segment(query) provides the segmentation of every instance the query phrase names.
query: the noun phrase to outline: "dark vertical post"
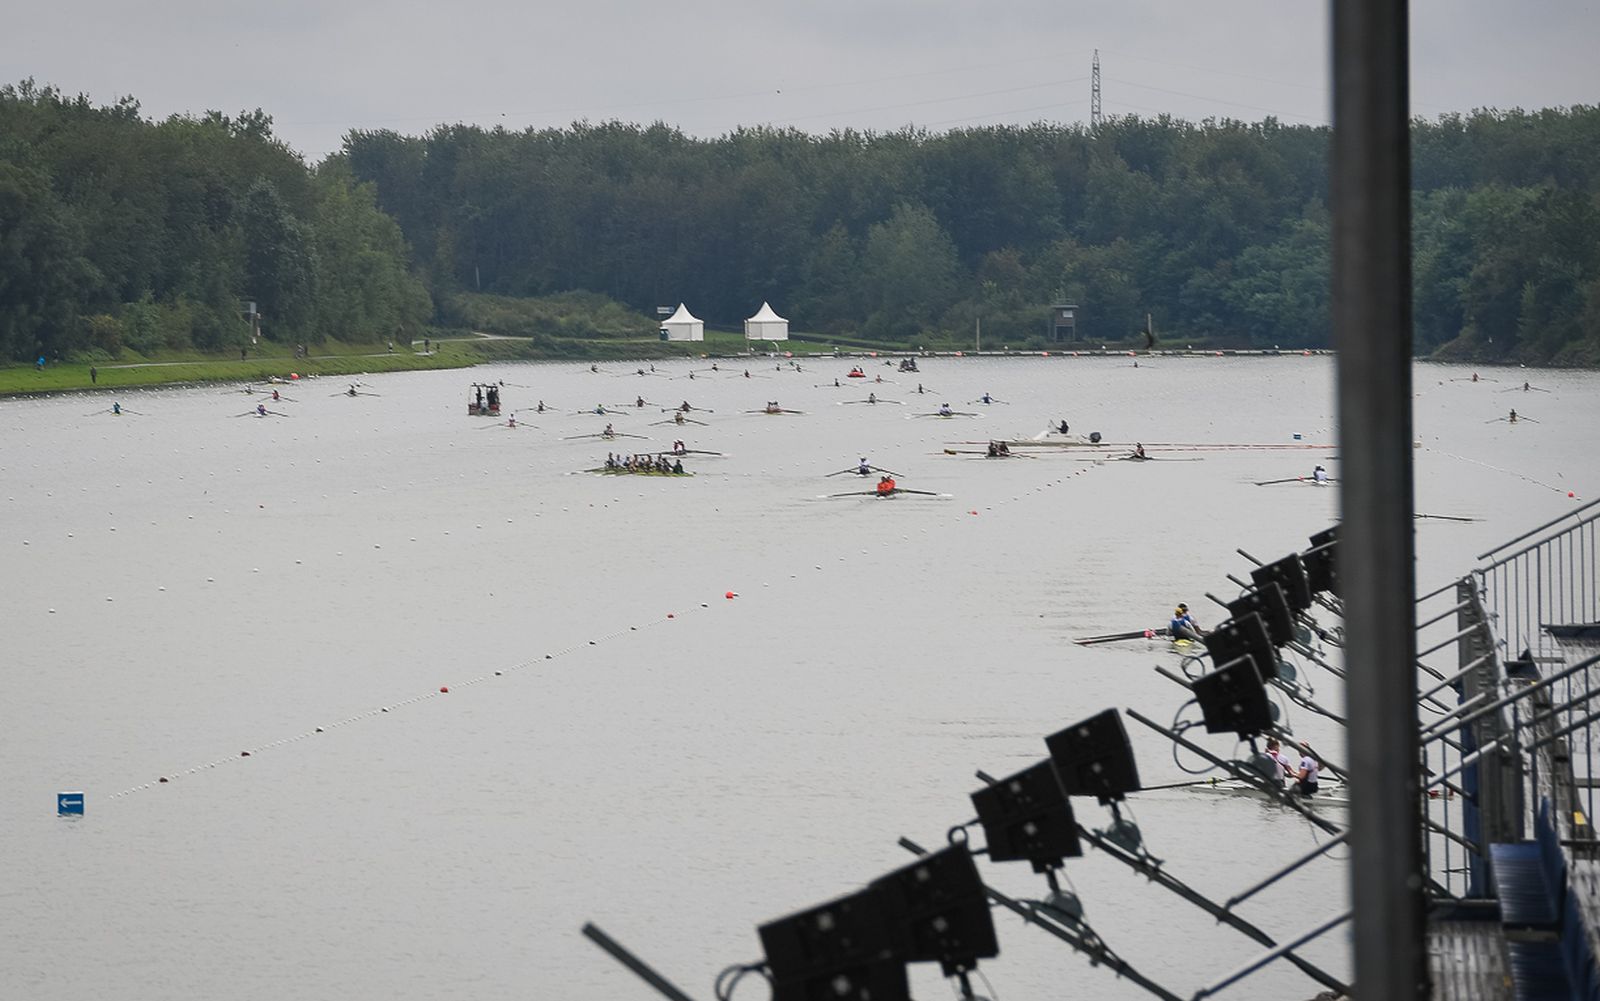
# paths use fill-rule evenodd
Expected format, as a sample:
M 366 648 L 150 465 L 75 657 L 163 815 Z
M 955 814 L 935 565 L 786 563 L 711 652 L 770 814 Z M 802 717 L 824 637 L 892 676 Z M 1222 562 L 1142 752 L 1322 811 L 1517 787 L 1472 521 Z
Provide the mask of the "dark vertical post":
M 1351 840 L 1356 992 L 1359 999 L 1419 999 L 1428 997 L 1415 669 L 1411 372 L 1412 351 L 1408 78 L 1408 3 L 1404 0 L 1332 0 L 1334 124 L 1331 178 L 1333 217 L 1332 308 L 1338 363 L 1338 405 L 1342 462 L 1340 567 L 1345 589 L 1348 733 L 1352 781 Z

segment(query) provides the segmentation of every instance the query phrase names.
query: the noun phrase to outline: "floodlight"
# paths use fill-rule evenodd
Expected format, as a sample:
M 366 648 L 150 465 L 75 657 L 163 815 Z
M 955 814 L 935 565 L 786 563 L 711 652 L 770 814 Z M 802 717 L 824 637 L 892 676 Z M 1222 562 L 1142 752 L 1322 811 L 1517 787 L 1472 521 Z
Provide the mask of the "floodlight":
M 1236 619 L 1254 612 L 1259 614 L 1266 626 L 1272 647 L 1280 647 L 1294 640 L 1295 628 L 1292 610 L 1286 600 L 1283 588 L 1277 582 L 1269 581 L 1226 605 L 1231 617 Z M 1274 655 L 1272 659 L 1275 664 L 1278 657 Z
M 1284 595 L 1292 612 L 1308 611 L 1312 603 L 1312 594 L 1305 568 L 1298 554 L 1292 553 L 1284 558 L 1251 570 L 1251 580 L 1260 588 L 1270 581 L 1276 583 L 1283 589 Z
M 1341 595 L 1340 582 L 1337 570 L 1337 525 L 1310 537 L 1311 548 L 1300 556 L 1307 572 L 1308 583 L 1313 593 L 1330 592 L 1337 596 Z
M 782 1001 L 851 1001 L 906 1001 L 910 998 L 902 959 L 896 955 L 878 896 L 870 888 L 762 925 L 758 930 L 774 985 L 773 997 Z
M 1068 795 L 1094 796 L 1105 802 L 1118 799 L 1141 788 L 1131 745 L 1119 714 L 1115 709 L 1109 709 L 1047 737 L 1046 743 L 1062 789 Z
M 1030 861 L 1036 873 L 1060 867 L 1064 858 L 1082 856 L 1074 812 L 1050 761 L 1046 760 L 974 792 L 971 799 L 985 833 L 990 861 Z
M 1244 738 L 1269 730 L 1273 724 L 1272 707 L 1260 675 L 1257 671 L 1251 657 L 1241 656 L 1220 666 L 1193 682 L 1191 690 L 1200 706 L 1208 733 L 1234 732 Z
M 1220 666 L 1240 657 L 1251 657 L 1259 676 L 1269 680 L 1278 677 L 1278 659 L 1265 621 L 1259 613 L 1253 611 L 1218 624 L 1203 640 L 1213 665 Z
M 979 959 L 997 957 L 999 950 L 985 888 L 971 855 L 963 843 L 919 857 L 914 863 L 872 881 L 868 891 L 875 893 L 887 921 L 897 957 L 906 962 L 937 961 L 947 977 L 972 970 Z

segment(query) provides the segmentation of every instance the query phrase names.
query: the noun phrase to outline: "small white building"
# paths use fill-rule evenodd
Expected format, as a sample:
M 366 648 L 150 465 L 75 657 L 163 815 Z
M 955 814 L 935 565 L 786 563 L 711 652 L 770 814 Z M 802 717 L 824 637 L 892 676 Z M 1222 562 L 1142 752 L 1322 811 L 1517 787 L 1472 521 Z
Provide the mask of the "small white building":
M 704 341 L 704 325 L 702 321 L 691 314 L 682 302 L 672 316 L 662 322 L 660 334 L 661 340 L 674 341 Z
M 759 311 L 744 322 L 746 340 L 756 340 L 779 341 L 788 339 L 788 321 L 774 312 L 769 303 L 764 301 Z

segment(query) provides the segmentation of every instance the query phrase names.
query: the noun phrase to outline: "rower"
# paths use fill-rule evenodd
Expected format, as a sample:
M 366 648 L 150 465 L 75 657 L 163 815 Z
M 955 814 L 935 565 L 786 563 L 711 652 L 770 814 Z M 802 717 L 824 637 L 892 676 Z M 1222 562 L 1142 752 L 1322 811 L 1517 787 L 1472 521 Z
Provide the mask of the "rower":
M 875 382 L 881 384 L 883 381 L 881 374 L 875 377 Z
M 481 410 L 484 405 L 484 394 L 482 386 L 476 387 L 476 407 Z
M 617 463 L 614 454 L 609 451 L 607 457 L 605 464 L 605 468 L 609 469 L 613 469 L 617 468 Z
M 1067 421 L 1063 419 L 1059 422 L 1058 431 L 1059 433 L 1064 435 L 1069 433 L 1069 426 Z
M 675 454 L 680 455 L 687 454 L 686 443 L 682 440 L 676 440 L 673 445 L 673 450 Z
M 685 413 L 690 412 L 693 408 L 689 402 L 686 399 L 680 406 L 679 411 Z
M 1004 441 L 996 442 L 998 453 L 1002 457 L 1010 456 L 1011 452 L 1008 444 Z
M 644 398 L 641 396 L 636 399 L 636 407 L 643 408 L 646 404 Z
M 545 412 L 545 405 L 541 399 L 538 403 L 536 410 L 537 413 L 541 413 Z
M 603 436 L 609 438 L 615 437 L 614 427 L 609 422 L 602 433 Z
M 271 399 L 275 402 L 280 401 L 280 396 L 279 391 L 274 389 L 272 392 Z
M 992 440 L 988 442 L 987 451 L 987 457 L 998 457 L 1001 455 L 998 444 L 998 443 Z
M 256 410 L 257 416 L 267 416 L 267 411 L 264 404 L 258 404 Z
M 895 489 L 895 482 L 891 477 L 886 475 L 881 478 L 876 486 L 876 492 L 879 497 L 886 497 L 892 494 Z
M 993 401 L 991 395 L 986 392 L 981 396 L 981 401 L 985 404 L 992 404 Z
M 356 387 L 353 383 L 349 388 L 347 392 L 347 396 L 354 397 L 358 395 Z
M 866 457 L 861 457 L 856 473 L 863 476 L 870 475 L 872 469 L 868 462 Z
M 875 393 L 869 392 L 869 397 L 867 402 L 870 404 L 875 404 L 878 402 Z
M 1204 632 L 1190 613 L 1187 604 L 1180 603 L 1175 610 L 1172 618 L 1169 623 L 1169 634 L 1176 640 L 1180 639 L 1198 641 L 1203 638 Z
M 686 420 L 682 411 L 675 413 L 674 422 L 678 425 L 682 425 L 686 423 Z
M 1269 737 L 1266 742 L 1265 749 L 1265 770 L 1270 772 L 1275 787 L 1281 789 L 1287 776 L 1294 768 L 1293 763 L 1281 749 L 1280 741 L 1275 737 Z
M 778 414 L 782 412 L 782 409 L 776 401 L 771 401 L 766 404 L 765 413 L 770 414 Z
M 513 428 L 517 427 L 517 421 L 516 423 L 515 413 L 508 418 L 507 425 L 508 427 Z
M 1301 741 L 1299 745 L 1302 752 L 1299 764 L 1294 773 L 1297 780 L 1295 788 L 1302 796 L 1311 797 L 1317 793 L 1321 765 L 1307 741 Z
M 122 409 L 119 402 L 114 402 L 111 411 L 114 415 L 120 416 L 122 412 Z
M 840 384 L 838 379 L 836 376 L 834 383 L 834 385 L 836 388 L 840 386 Z
M 919 382 L 917 389 L 917 394 L 924 394 L 925 390 L 922 384 Z
M 598 369 L 597 364 L 591 364 L 590 371 L 594 373 L 598 373 Z
M 743 375 L 746 379 L 751 378 L 751 375 L 748 369 L 745 369 Z
M 1479 376 L 1476 372 L 1472 374 L 1471 381 L 1475 383 L 1479 382 Z
M 603 404 L 597 404 L 597 405 L 593 412 L 597 414 L 602 415 L 606 414 L 605 408 Z
M 946 402 L 941 404 L 937 415 L 944 416 L 950 416 L 954 413 L 949 404 Z
M 1509 414 L 1508 420 L 1511 424 L 1517 422 L 1518 418 L 1516 411 L 1512 409 Z
M 1324 484 L 1328 482 L 1328 476 L 1327 472 L 1323 466 L 1319 464 L 1315 468 L 1313 474 L 1313 481 L 1319 484 Z
M 679 474 L 685 473 L 680 459 L 674 461 L 672 468 L 672 473 Z
M 1142 460 L 1147 458 L 1144 447 L 1141 443 L 1136 443 L 1136 447 L 1134 453 L 1135 457 Z
M 1525 382 L 1523 388 L 1524 392 L 1530 391 L 1530 384 L 1527 382 Z

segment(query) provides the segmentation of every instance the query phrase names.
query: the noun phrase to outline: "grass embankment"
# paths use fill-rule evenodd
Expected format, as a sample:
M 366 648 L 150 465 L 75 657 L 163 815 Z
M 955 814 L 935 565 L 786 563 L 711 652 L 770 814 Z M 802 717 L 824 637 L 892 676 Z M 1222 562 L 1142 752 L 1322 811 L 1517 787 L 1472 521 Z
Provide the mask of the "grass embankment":
M 262 381 L 271 377 L 288 378 L 293 372 L 303 376 L 332 376 L 423 369 L 457 368 L 476 364 L 483 360 L 474 342 L 441 344 L 433 354 L 398 345 L 392 354 L 375 345 L 346 345 L 331 343 L 316 346 L 310 358 L 295 358 L 289 345 L 262 345 L 241 362 L 233 351 L 227 354 L 167 354 L 145 357 L 129 352 L 116 360 L 51 362 L 41 370 L 31 365 L 0 366 L 0 396 L 85 390 L 107 391 L 167 384 Z M 91 379 L 90 368 L 96 368 L 97 379 Z

